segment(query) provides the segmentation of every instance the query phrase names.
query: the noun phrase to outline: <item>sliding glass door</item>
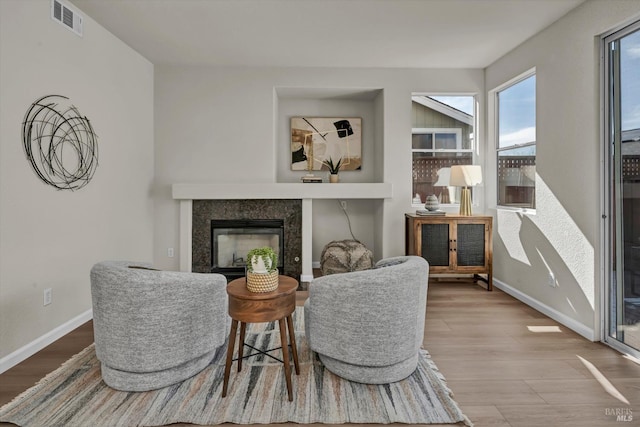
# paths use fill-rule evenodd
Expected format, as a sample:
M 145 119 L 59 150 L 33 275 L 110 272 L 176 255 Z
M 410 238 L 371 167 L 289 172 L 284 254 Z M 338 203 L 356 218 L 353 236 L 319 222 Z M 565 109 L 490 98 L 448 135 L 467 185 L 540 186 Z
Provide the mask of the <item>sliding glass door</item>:
M 605 187 L 607 195 L 606 222 L 607 278 L 605 340 L 616 348 L 640 355 L 640 22 L 614 33 L 605 39 L 605 109 L 606 145 Z

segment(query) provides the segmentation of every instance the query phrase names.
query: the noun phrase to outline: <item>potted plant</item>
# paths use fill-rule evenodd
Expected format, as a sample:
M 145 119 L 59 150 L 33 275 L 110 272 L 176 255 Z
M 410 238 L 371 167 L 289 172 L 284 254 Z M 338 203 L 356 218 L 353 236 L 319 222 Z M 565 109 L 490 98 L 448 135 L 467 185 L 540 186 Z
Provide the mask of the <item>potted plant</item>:
M 255 248 L 249 251 L 246 258 L 247 260 L 247 268 L 249 272 L 262 274 L 269 273 L 277 270 L 277 255 L 271 247 L 263 247 L 259 248 Z
M 278 286 L 277 253 L 270 247 L 255 248 L 249 251 L 246 258 L 247 268 L 247 274 L 246 279 L 247 289 L 252 292 L 270 292 L 276 290 Z
M 340 168 L 342 165 L 342 158 L 340 158 L 335 164 L 332 158 L 329 158 L 325 163 L 327 166 L 329 170 L 330 174 L 330 181 L 331 183 L 335 183 L 339 182 L 339 175 L 338 175 Z

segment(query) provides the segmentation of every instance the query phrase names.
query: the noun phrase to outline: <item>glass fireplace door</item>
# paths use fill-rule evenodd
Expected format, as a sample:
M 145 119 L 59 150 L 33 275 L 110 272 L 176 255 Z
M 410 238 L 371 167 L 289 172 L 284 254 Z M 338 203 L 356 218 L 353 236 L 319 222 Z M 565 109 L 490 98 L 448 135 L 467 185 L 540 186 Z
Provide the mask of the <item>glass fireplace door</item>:
M 278 254 L 278 268 L 282 273 L 284 262 L 284 220 L 254 219 L 244 220 L 211 220 L 211 272 L 224 274 L 228 279 L 245 276 L 246 256 L 251 249 L 269 246 Z
M 226 228 L 217 228 L 214 233 L 214 257 L 212 267 L 217 268 L 245 267 L 246 263 L 245 256 L 251 249 L 263 247 L 267 246 L 273 248 L 280 259 L 280 239 L 279 230 L 275 229 Z

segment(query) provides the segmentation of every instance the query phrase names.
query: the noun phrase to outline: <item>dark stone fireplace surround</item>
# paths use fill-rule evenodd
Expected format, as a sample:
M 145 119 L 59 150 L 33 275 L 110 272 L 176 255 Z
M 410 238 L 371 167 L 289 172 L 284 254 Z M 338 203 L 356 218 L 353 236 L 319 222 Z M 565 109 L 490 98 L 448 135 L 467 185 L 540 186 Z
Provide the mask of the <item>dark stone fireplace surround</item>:
M 248 200 L 193 200 L 192 217 L 192 272 L 209 273 L 211 268 L 211 219 L 282 219 L 284 223 L 284 271 L 279 273 L 299 279 L 302 272 L 302 201 L 298 199 L 288 200 L 281 200 L 252 199 Z

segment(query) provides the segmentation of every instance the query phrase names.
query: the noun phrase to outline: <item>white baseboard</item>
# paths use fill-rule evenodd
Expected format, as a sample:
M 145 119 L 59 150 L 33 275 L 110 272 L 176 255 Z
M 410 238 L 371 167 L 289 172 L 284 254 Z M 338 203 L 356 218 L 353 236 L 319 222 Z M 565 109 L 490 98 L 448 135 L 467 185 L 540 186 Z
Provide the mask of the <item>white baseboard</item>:
M 24 346 L 4 357 L 0 359 L 0 374 L 15 366 L 52 343 L 93 318 L 91 309 L 90 309 L 50 331 Z
M 560 312 L 512 287 L 494 278 L 493 281 L 494 286 L 551 318 L 577 333 L 590 341 L 596 341 L 594 330 Z
M 312 267 L 318 269 L 322 266 L 321 265 L 319 261 L 313 261 L 312 263 Z

